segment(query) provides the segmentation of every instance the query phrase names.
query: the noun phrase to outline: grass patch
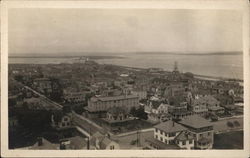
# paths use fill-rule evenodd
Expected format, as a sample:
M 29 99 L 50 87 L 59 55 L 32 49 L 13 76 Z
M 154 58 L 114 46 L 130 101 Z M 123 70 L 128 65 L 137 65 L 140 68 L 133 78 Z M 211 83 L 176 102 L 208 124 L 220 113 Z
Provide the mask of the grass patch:
M 243 149 L 243 131 L 233 131 L 235 132 L 231 132 L 219 134 L 215 134 L 214 137 L 214 144 L 213 148 L 216 149 Z

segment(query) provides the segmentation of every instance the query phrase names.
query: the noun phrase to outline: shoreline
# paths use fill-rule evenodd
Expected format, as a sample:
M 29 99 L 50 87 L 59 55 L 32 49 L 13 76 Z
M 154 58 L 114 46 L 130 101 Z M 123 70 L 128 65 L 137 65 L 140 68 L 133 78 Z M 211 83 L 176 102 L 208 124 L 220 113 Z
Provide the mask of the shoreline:
M 244 80 L 243 79 L 235 78 L 224 77 L 214 76 L 207 75 L 195 74 L 191 72 L 194 76 L 194 78 L 199 79 L 212 81 L 216 81 L 225 80 L 229 81 L 231 80 L 237 82 L 242 82 L 242 84 Z M 111 64 L 102 64 L 98 63 L 98 64 L 103 65 L 110 65 L 119 67 L 127 69 L 131 69 L 136 71 L 137 70 L 141 71 L 145 71 L 149 69 L 149 68 L 132 67 L 126 66 L 117 65 Z M 80 64 L 78 63 L 66 63 L 50 64 L 34 64 L 18 63 L 7 63 L 10 65 L 51 65 L 68 64 Z M 170 73 L 171 71 L 164 70 L 163 72 Z M 187 72 L 182 72 L 183 74 Z M 96 60 L 98 60 L 97 58 Z

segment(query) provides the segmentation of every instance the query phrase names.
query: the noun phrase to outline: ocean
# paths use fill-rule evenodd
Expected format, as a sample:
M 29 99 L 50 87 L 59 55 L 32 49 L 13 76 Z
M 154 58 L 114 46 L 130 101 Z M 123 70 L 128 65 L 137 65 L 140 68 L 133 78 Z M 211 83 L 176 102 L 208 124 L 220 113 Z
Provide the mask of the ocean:
M 210 76 L 220 77 L 231 78 L 243 79 L 243 54 L 234 54 L 230 55 L 216 54 L 217 55 L 211 54 L 198 55 L 190 54 L 185 55 L 183 54 L 141 54 L 127 54 L 111 55 L 113 56 L 124 57 L 122 58 L 103 58 L 95 59 L 96 62 L 102 64 L 112 64 L 116 65 L 133 67 L 144 68 L 158 67 L 168 71 L 172 71 L 174 67 L 175 60 L 178 64 L 178 68 L 180 72 L 191 72 L 195 74 Z M 56 57 L 51 58 L 47 57 L 9 57 L 9 63 L 12 64 L 53 64 L 68 63 L 72 63 L 76 62 L 79 57 Z

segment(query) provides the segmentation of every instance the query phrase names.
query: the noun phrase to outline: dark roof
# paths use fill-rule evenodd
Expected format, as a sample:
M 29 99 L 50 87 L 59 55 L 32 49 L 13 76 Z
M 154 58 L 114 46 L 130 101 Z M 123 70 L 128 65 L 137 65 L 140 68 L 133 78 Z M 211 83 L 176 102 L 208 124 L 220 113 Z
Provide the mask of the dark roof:
M 204 118 L 197 115 L 194 115 L 187 117 L 178 123 L 191 127 L 196 128 L 200 128 L 209 126 L 213 126 L 212 125 L 209 121 Z
M 167 133 L 177 132 L 186 130 L 187 129 L 183 126 L 171 120 L 164 122 L 159 124 L 155 126 L 154 127 Z

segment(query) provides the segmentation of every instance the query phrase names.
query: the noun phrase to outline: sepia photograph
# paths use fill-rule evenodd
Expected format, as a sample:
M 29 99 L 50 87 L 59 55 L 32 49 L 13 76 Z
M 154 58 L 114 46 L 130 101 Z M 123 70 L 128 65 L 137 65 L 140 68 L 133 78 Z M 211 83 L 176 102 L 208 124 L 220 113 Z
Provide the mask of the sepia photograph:
M 7 90 L 3 96 L 3 87 L 1 94 L 1 101 L 5 98 L 6 104 L 1 103 L 7 110 L 5 116 L 8 122 L 6 122 L 7 149 L 12 151 L 53 150 L 63 151 L 67 150 L 76 151 L 118 150 L 145 151 L 160 150 L 166 153 L 172 150 L 176 152 L 187 150 L 244 151 L 246 142 L 246 115 L 246 94 L 247 68 L 243 65 L 249 62 L 249 53 L 244 52 L 246 47 L 244 40 L 244 24 L 243 11 L 239 9 L 217 9 L 161 8 L 111 7 L 107 8 L 95 7 L 38 7 L 23 6 L 26 7 L 11 7 L 7 9 L 7 26 L 2 28 L 8 29 L 7 38 L 5 70 L 6 78 L 5 86 Z

